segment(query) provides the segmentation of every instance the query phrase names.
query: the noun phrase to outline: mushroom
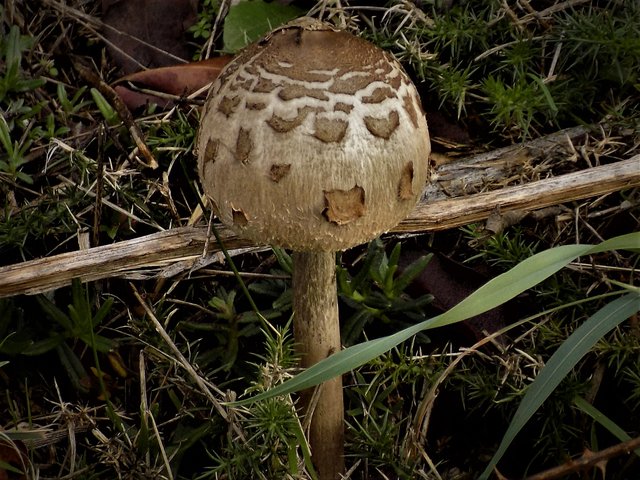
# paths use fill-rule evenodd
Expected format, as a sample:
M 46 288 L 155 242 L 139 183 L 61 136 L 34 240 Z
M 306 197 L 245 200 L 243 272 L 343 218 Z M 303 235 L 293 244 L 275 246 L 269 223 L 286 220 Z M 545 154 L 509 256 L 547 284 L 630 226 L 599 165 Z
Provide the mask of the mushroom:
M 394 227 L 412 210 L 429 176 L 430 140 L 418 93 L 399 63 L 391 55 L 368 42 L 314 19 L 303 17 L 280 28 L 245 49 L 228 64 L 212 86 L 202 114 L 197 143 L 199 176 L 212 208 L 220 220 L 240 236 L 256 242 L 293 250 L 294 336 L 300 350 L 302 367 L 310 366 L 341 349 L 334 253 L 371 240 Z M 344 430 L 342 381 L 340 377 L 322 384 L 312 415 L 309 438 L 313 460 L 321 479 L 337 479 L 344 468 L 343 451 Z

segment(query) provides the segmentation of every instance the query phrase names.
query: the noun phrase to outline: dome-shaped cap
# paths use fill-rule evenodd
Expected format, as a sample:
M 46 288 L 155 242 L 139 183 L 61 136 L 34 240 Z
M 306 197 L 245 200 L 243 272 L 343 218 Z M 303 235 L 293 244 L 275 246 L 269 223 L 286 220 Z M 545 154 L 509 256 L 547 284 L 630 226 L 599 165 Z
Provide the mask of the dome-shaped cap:
M 202 114 L 197 143 L 199 173 L 204 189 L 220 219 L 239 235 L 257 242 L 280 246 L 300 251 L 341 250 L 370 240 L 398 224 L 414 207 L 428 177 L 430 145 L 426 122 L 415 87 L 397 61 L 384 51 L 364 40 L 311 19 L 303 19 L 281 28 L 241 52 L 222 72 L 212 87 Z

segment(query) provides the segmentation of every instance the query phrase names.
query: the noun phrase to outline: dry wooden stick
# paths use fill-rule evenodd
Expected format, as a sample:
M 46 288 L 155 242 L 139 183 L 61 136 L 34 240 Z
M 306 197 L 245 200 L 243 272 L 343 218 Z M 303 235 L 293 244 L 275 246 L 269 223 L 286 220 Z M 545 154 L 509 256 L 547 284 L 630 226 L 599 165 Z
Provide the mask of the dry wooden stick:
M 525 478 L 525 480 L 550 480 L 565 477 L 570 474 L 596 466 L 601 462 L 605 462 L 612 458 L 622 455 L 631 453 L 635 449 L 640 447 L 640 436 L 626 441 L 597 452 L 587 451 L 581 457 L 571 460 L 564 464 Z
M 131 285 L 133 293 L 136 298 L 145 311 L 147 317 L 151 322 L 157 332 L 175 355 L 175 360 L 178 365 L 185 369 L 207 398 L 211 404 L 224 420 L 229 421 L 229 416 L 227 411 L 220 401 L 215 397 L 200 375 L 195 370 L 191 362 L 187 360 L 172 340 L 156 317 L 152 309 L 140 295 L 133 285 Z M 240 439 L 245 440 L 243 432 L 234 424 L 230 424 Z
M 427 199 L 420 202 L 409 217 L 394 230 L 400 232 L 417 232 L 443 230 L 476 222 L 485 219 L 494 212 L 501 213 L 518 210 L 529 211 L 567 202 L 596 196 L 633 187 L 640 186 L 640 154 L 629 159 L 614 164 L 593 168 L 503 189 L 466 196 L 431 202 Z
M 483 220 L 493 214 L 517 210 L 530 211 L 553 205 L 640 186 L 640 154 L 623 161 L 528 183 L 470 195 L 448 198 L 445 187 L 440 188 L 428 187 L 421 201 L 411 215 L 393 231 L 399 232 L 419 232 L 443 230 Z M 201 256 L 206 240 L 206 230 L 202 228 L 182 227 L 118 243 L 25 262 L 0 268 L 0 298 L 21 294 L 35 294 L 68 285 L 74 277 L 89 281 L 108 277 L 123 276 L 136 270 L 170 266 L 183 260 L 189 264 L 181 270 L 189 269 Z M 522 147 L 490 160 L 487 169 L 492 169 L 497 162 L 502 164 L 503 174 L 506 178 L 513 173 L 506 167 L 523 159 Z M 474 178 L 466 182 L 466 173 L 457 178 L 461 185 L 470 185 L 474 182 L 482 182 L 476 171 L 484 168 L 476 156 L 457 163 L 469 166 Z M 233 249 L 251 245 L 219 225 L 220 235 L 227 248 Z M 209 253 L 213 253 L 220 248 L 212 243 Z M 497 182 L 499 175 L 493 171 L 493 182 Z M 169 276 L 161 271 L 158 276 Z M 530 152 L 524 158 L 529 161 Z M 445 183 L 442 177 L 438 183 Z
M 97 247 L 77 252 L 70 252 L 0 268 L 0 298 L 23 293 L 33 294 L 61 287 L 69 284 L 72 278 L 80 278 L 87 281 L 122 275 L 126 272 L 142 268 L 163 267 L 187 259 L 196 259 L 200 257 L 206 238 L 206 230 L 190 227 L 183 227 L 169 230 L 114 244 Z M 230 231 L 220 228 L 221 234 L 229 248 L 247 246 L 248 242 L 234 238 Z

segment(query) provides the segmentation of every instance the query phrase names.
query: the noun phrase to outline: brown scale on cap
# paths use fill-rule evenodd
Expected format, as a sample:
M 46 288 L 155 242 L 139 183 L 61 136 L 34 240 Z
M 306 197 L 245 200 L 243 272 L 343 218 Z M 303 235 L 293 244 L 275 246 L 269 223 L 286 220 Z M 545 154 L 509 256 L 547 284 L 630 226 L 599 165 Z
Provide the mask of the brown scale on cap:
M 325 191 L 324 194 L 326 206 L 322 213 L 328 221 L 337 225 L 344 225 L 353 221 L 361 217 L 366 212 L 365 201 L 365 191 L 357 185 L 349 190 L 341 190 Z
M 237 135 L 235 155 L 236 160 L 243 164 L 247 164 L 250 160 L 251 152 L 253 148 L 253 143 L 250 132 L 244 128 L 240 128 Z
M 277 132 L 282 133 L 288 132 L 301 125 L 304 121 L 309 113 L 313 112 L 315 109 L 311 107 L 303 107 L 297 111 L 295 116 L 291 119 L 287 118 L 282 118 L 275 114 L 274 114 L 266 121 L 267 125 Z
M 403 107 L 409 118 L 414 127 L 418 128 L 419 124 L 418 123 L 418 115 L 414 106 L 415 100 L 411 98 L 408 94 L 402 97 L 403 103 Z M 423 117 L 425 115 L 421 112 Z
M 295 99 L 308 97 L 315 98 L 321 100 L 328 100 L 327 93 L 317 89 L 313 89 L 307 88 L 303 86 L 297 85 L 290 85 L 282 88 L 278 93 L 278 97 L 285 101 Z
M 314 136 L 325 143 L 336 142 L 341 142 L 346 132 L 348 125 L 347 121 L 340 119 L 331 119 L 316 117 L 314 124 L 315 131 L 314 132 Z
M 364 116 L 364 122 L 366 127 L 372 135 L 388 140 L 399 125 L 399 115 L 397 111 L 393 110 L 388 115 L 386 118 L 379 118 L 371 116 Z
M 349 113 L 353 110 L 354 106 L 346 103 L 339 102 L 337 103 L 336 103 L 334 107 L 334 111 L 340 111 L 348 114 Z
M 380 103 L 388 98 L 396 98 L 396 94 L 391 88 L 387 87 L 381 87 L 383 88 L 378 88 L 369 96 L 361 98 L 364 103 Z
M 291 168 L 291 164 L 273 164 L 270 169 L 270 177 L 273 182 L 277 183 L 284 177 L 288 174 Z
M 277 88 L 276 84 L 269 80 L 261 78 L 253 87 L 252 91 L 256 93 L 269 93 L 273 91 Z
M 204 155 L 208 158 L 211 163 L 215 162 L 217 155 L 219 146 L 219 142 L 218 140 L 210 139 L 207 143 L 205 149 Z
M 414 198 L 413 183 L 414 171 L 413 162 L 408 162 L 405 166 L 402 172 L 398 186 L 398 197 L 401 201 L 405 201 Z
M 239 96 L 230 97 L 224 96 L 220 101 L 218 105 L 218 110 L 222 113 L 227 117 L 233 114 L 238 106 L 241 100 Z
M 232 207 L 232 214 L 233 222 L 234 226 L 241 227 L 245 227 L 248 223 L 248 219 L 245 213 L 240 209 L 233 209 Z
M 252 101 L 253 102 L 247 101 L 245 107 L 249 110 L 261 110 L 265 109 L 267 106 L 266 102 Z

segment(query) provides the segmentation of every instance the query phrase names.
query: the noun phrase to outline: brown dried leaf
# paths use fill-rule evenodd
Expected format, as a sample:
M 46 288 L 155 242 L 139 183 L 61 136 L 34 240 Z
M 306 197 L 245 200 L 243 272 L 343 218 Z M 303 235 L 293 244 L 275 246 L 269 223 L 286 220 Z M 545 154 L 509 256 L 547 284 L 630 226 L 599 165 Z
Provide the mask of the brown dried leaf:
M 144 106 L 149 103 L 154 103 L 163 108 L 173 106 L 174 100 L 168 96 L 156 95 L 147 91 L 154 91 L 171 96 L 188 96 L 215 80 L 220 72 L 233 56 L 222 56 L 206 60 L 172 66 L 140 71 L 120 78 L 114 84 L 114 89 L 129 109 L 133 110 Z M 137 91 L 133 86 L 147 90 L 146 92 Z
M 11 442 L 4 440 L 0 442 L 0 461 L 22 471 L 29 462 L 24 443 L 19 441 Z M 8 471 L 4 468 L 0 468 L 0 480 L 9 479 L 14 479 L 19 480 L 26 479 L 26 476 L 13 473 L 10 476 Z
M 105 29 L 104 34 L 109 43 L 109 50 L 114 60 L 126 74 L 138 70 L 141 66 L 154 68 L 175 64 L 177 60 L 188 58 L 187 42 L 184 33 L 197 19 L 197 0 L 102 0 L 103 22 L 112 28 Z

